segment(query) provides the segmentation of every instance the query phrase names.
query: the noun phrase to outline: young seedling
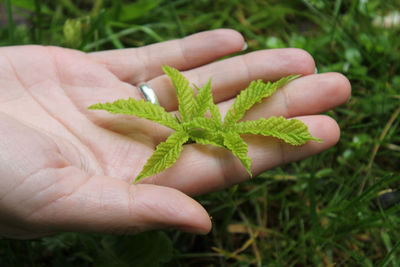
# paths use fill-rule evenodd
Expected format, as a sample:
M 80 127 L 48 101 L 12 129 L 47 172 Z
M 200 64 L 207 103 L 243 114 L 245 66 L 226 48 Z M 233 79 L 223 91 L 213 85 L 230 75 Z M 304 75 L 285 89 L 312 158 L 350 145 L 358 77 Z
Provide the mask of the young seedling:
M 304 123 L 296 119 L 287 119 L 283 117 L 275 117 L 261 118 L 255 121 L 244 121 L 238 122 L 253 105 L 272 95 L 275 91 L 301 75 L 292 75 L 281 79 L 273 83 L 269 82 L 265 83 L 261 80 L 252 81 L 249 86 L 238 95 L 222 121 L 218 106 L 213 101 L 211 86 L 211 78 L 201 89 L 194 86 L 198 92 L 196 96 L 188 81 L 178 70 L 164 65 L 163 70 L 169 76 L 177 92 L 179 118 L 169 113 L 162 107 L 143 100 L 137 100 L 133 98 L 116 100 L 112 103 L 98 103 L 90 106 L 89 109 L 98 109 L 105 110 L 111 113 L 129 114 L 150 120 L 175 130 L 165 141 L 159 144 L 135 180 L 137 182 L 144 178 L 160 172 L 172 166 L 178 158 L 185 143 L 209 144 L 231 150 L 234 155 L 239 158 L 251 177 L 251 160 L 248 156 L 248 147 L 241 137 L 240 134 L 251 134 L 276 137 L 289 144 L 297 146 L 305 144 L 310 139 L 321 143 L 321 140 L 312 136 Z M 205 116 L 208 110 L 211 116 Z

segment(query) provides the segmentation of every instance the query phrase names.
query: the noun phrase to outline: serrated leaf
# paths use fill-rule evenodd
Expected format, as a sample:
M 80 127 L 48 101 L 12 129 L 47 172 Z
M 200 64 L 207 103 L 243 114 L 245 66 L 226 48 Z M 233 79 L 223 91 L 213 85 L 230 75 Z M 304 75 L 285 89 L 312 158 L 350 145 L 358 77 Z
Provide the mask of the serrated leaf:
M 217 106 L 214 102 L 212 94 L 211 82 L 211 78 L 207 83 L 207 84 L 203 86 L 203 88 L 197 90 L 199 91 L 195 99 L 195 108 L 193 113 L 193 117 L 197 117 L 204 116 L 204 115 L 208 109 L 214 121 L 220 125 L 222 125 L 222 121 L 221 116 L 219 110 Z
M 251 169 L 250 170 L 251 164 L 251 159 L 247 156 L 248 150 L 248 146 L 243 140 L 240 136 L 240 135 L 234 132 L 226 132 L 222 135 L 224 135 L 224 145 L 231 150 L 234 155 L 237 156 L 246 169 L 250 176 L 252 176 Z
M 120 99 L 115 101 L 111 103 L 99 103 L 89 106 L 89 109 L 96 109 L 105 110 L 111 113 L 132 115 L 147 119 L 176 130 L 182 129 L 182 127 L 175 118 L 162 107 L 158 105 L 153 104 L 144 100 L 137 100 L 133 98 L 129 98 L 128 100 L 124 99 Z
M 230 130 L 235 132 L 239 134 L 257 134 L 267 136 L 272 136 L 281 139 L 287 143 L 294 145 L 302 145 L 311 140 L 321 142 L 321 140 L 312 136 L 309 132 L 307 126 L 302 121 L 295 119 L 287 119 L 281 116 L 277 117 L 261 118 L 256 121 L 246 121 L 238 123 L 232 126 Z
M 195 108 L 194 91 L 190 86 L 188 80 L 177 70 L 169 66 L 163 65 L 162 67 L 164 72 L 166 73 L 171 80 L 175 88 L 177 94 L 178 104 L 178 109 L 182 122 L 190 121 L 192 117 L 193 109 Z
M 230 109 L 228 111 L 224 119 L 224 126 L 229 127 L 243 117 L 246 111 L 252 107 L 255 103 L 259 103 L 262 99 L 267 97 L 271 95 L 279 88 L 283 86 L 290 81 L 300 76 L 298 75 L 292 75 L 283 78 L 273 83 L 269 82 L 265 83 L 262 80 L 252 81 L 249 86 L 238 95 Z
M 207 111 L 210 99 L 210 97 L 213 102 L 212 98 L 211 87 L 211 79 L 201 88 L 195 87 L 198 91 L 198 92 L 195 99 L 195 107 L 193 111 L 193 117 L 203 117 L 206 112 Z
M 221 127 L 222 125 L 222 121 L 219 109 L 217 105 L 211 100 L 209 104 L 209 108 L 211 116 L 217 124 L 218 123 Z
M 310 140 L 322 141 L 311 136 L 305 124 L 298 120 L 288 120 L 282 117 L 271 117 L 267 119 L 262 118 L 256 121 L 248 121 L 237 123 L 243 116 L 247 110 L 264 98 L 269 96 L 279 88 L 300 75 L 294 75 L 283 78 L 276 82 L 264 83 L 260 80 L 252 82 L 247 89 L 243 90 L 237 97 L 228 111 L 223 124 L 218 107 L 213 101 L 211 85 L 211 80 L 199 90 L 195 99 L 194 90 L 189 86 L 189 82 L 178 70 L 164 65 L 163 70 L 170 78 L 176 90 L 179 105 L 178 109 L 181 119 L 174 117 L 163 108 L 145 101 L 131 98 L 127 100 L 120 99 L 112 103 L 101 103 L 90 106 L 89 109 L 102 109 L 114 113 L 128 114 L 148 119 L 173 129 L 177 131 L 157 146 L 154 153 L 148 160 L 140 174 L 136 178 L 135 182 L 160 172 L 172 166 L 178 158 L 183 148 L 183 144 L 188 141 L 193 141 L 200 144 L 210 144 L 231 150 L 234 155 L 238 157 L 251 177 L 251 160 L 248 156 L 248 147 L 239 134 L 257 134 L 277 137 L 292 145 L 301 145 Z M 212 118 L 204 117 L 208 110 Z
M 140 174 L 136 177 L 135 182 L 137 182 L 146 177 L 153 175 L 162 171 L 168 168 L 174 164 L 178 158 L 183 148 L 183 144 L 189 139 L 189 135 L 185 131 L 181 130 L 173 133 L 168 137 L 166 141 L 161 143 L 157 146 L 155 151 L 152 155 L 148 160 L 142 170 Z

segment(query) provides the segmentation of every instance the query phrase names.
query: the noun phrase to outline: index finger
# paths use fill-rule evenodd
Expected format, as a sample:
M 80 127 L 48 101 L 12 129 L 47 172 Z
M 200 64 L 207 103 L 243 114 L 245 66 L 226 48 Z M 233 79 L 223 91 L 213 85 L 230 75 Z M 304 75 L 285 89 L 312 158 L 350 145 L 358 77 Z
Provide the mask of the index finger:
M 94 60 L 103 64 L 121 80 L 133 84 L 137 84 L 146 81 L 162 74 L 161 66 L 165 64 L 181 70 L 184 70 L 200 66 L 232 53 L 240 51 L 244 46 L 244 40 L 240 33 L 236 31 L 228 29 L 218 29 L 194 34 L 184 38 L 164 42 L 137 48 L 123 49 L 91 53 L 90 55 Z

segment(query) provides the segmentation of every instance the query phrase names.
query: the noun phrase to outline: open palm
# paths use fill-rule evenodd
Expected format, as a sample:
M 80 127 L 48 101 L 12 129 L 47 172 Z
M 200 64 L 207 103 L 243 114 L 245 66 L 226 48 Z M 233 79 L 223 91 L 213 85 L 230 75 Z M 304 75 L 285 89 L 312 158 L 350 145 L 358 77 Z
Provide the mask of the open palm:
M 256 174 L 278 165 L 301 159 L 329 148 L 337 142 L 340 132 L 335 121 L 326 116 L 314 115 L 345 102 L 350 95 L 350 86 L 346 78 L 336 73 L 312 75 L 315 67 L 312 59 L 305 51 L 294 49 L 264 50 L 215 62 L 219 57 L 239 51 L 243 46 L 243 38 L 236 32 L 229 30 L 218 30 L 201 33 L 185 38 L 136 49 L 128 49 L 87 54 L 77 51 L 53 47 L 29 46 L 0 48 L 0 236 L 19 238 L 31 238 L 63 231 L 97 231 L 121 233 L 134 233 L 148 229 L 172 226 L 187 231 L 202 233 L 209 231 L 211 224 L 207 212 L 189 196 L 217 190 L 248 179 L 248 174 L 237 158 L 225 149 L 194 144 L 186 145 L 176 165 L 159 174 L 145 179 L 141 185 L 131 184 L 159 142 L 164 140 L 172 131 L 146 120 L 130 116 L 112 115 L 102 111 L 87 110 L 88 105 L 100 102 L 109 102 L 121 98 L 142 98 L 135 85 L 145 81 L 155 90 L 161 105 L 171 112 L 176 112 L 177 102 L 172 84 L 162 72 L 161 65 L 166 64 L 185 71 L 184 76 L 200 87 L 212 76 L 214 98 L 223 114 L 228 110 L 238 92 L 255 79 L 274 80 L 290 74 L 305 74 L 302 78 L 293 81 L 270 98 L 248 111 L 245 119 L 282 115 L 286 117 L 296 117 L 307 124 L 312 135 L 321 139 L 323 143 L 310 142 L 300 147 L 291 147 L 276 139 L 258 136 L 246 137 L 252 162 L 252 173 Z

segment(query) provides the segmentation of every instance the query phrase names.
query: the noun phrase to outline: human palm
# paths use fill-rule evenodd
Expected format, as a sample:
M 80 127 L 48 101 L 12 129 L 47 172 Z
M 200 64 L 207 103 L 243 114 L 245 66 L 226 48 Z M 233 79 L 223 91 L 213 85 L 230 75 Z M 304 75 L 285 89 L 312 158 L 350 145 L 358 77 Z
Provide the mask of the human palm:
M 252 172 L 256 174 L 278 165 L 301 159 L 329 148 L 337 142 L 340 132 L 336 123 L 327 116 L 314 115 L 343 103 L 349 96 L 350 86 L 346 78 L 336 73 L 314 75 L 314 62 L 308 54 L 298 49 L 284 49 L 259 51 L 216 62 L 212 62 L 225 55 L 239 51 L 243 45 L 243 39 L 238 33 L 230 30 L 217 30 L 194 35 L 184 39 L 171 41 L 137 49 L 128 49 L 87 54 L 77 51 L 53 47 L 29 46 L 0 48 L 0 236 L 19 238 L 31 238 L 64 231 L 96 231 L 122 233 L 134 233 L 148 229 L 172 226 L 187 231 L 202 233 L 209 231 L 211 224 L 207 212 L 191 196 L 221 189 L 248 179 L 248 175 L 238 159 L 225 149 L 193 144 L 186 145 L 176 164 L 160 174 L 144 179 L 142 184 L 132 185 L 133 180 L 153 152 L 156 145 L 171 133 L 169 129 L 146 120 L 124 115 L 112 115 L 105 112 L 88 110 L 88 105 L 129 97 L 142 98 L 135 85 L 145 81 L 155 90 L 161 105 L 171 112 L 176 112 L 177 104 L 173 87 L 161 70 L 161 65 L 166 64 L 185 71 L 184 76 L 200 87 L 212 76 L 214 99 L 224 115 L 237 93 L 255 79 L 275 80 L 290 74 L 303 74 L 305 76 L 292 82 L 265 101 L 249 110 L 244 119 L 254 119 L 276 115 L 298 118 L 307 124 L 312 135 L 322 139 L 323 143 L 310 142 L 300 147 L 291 147 L 273 138 L 257 136 L 246 137 L 252 162 Z

